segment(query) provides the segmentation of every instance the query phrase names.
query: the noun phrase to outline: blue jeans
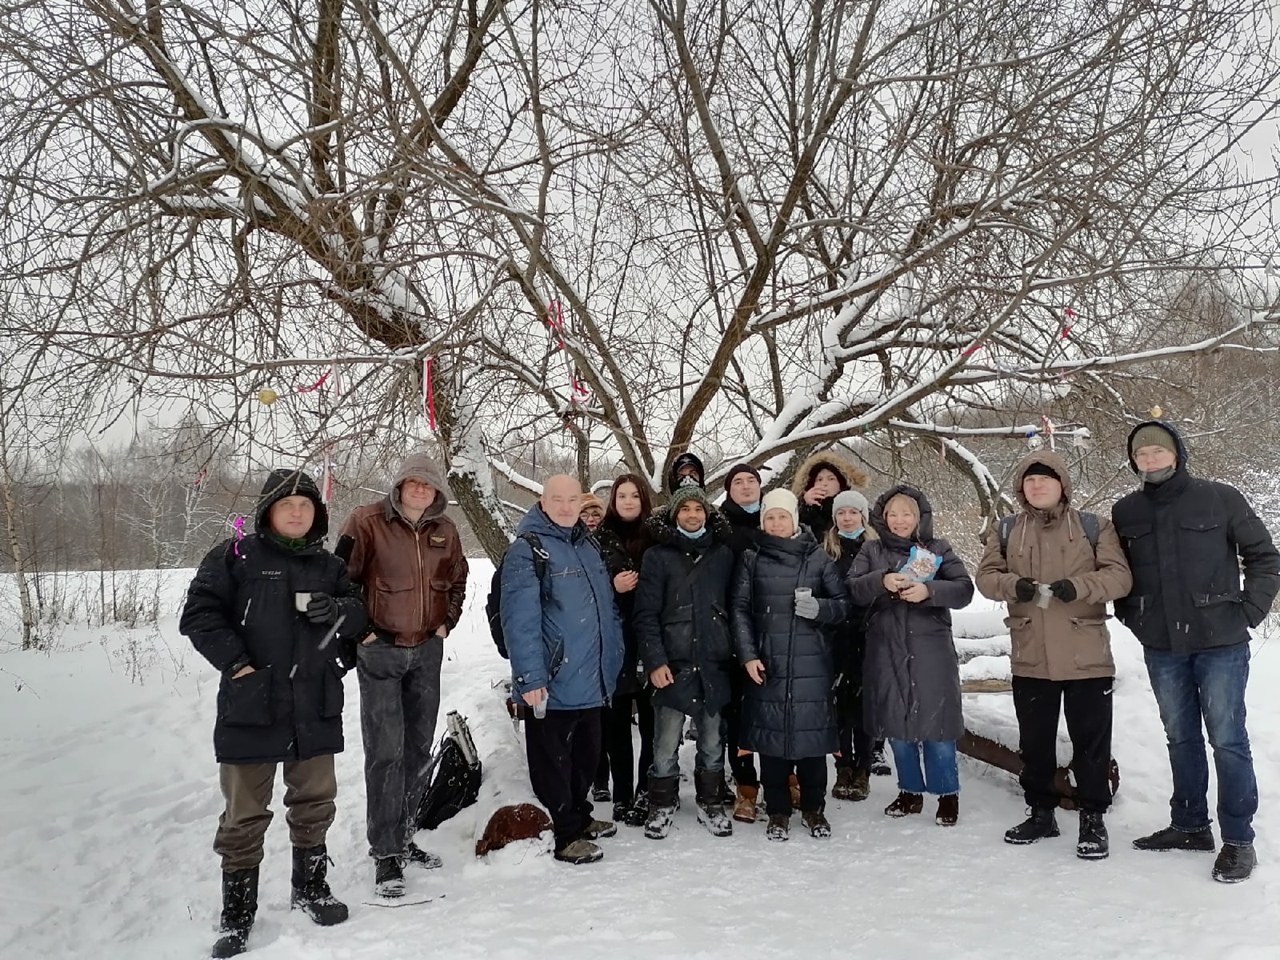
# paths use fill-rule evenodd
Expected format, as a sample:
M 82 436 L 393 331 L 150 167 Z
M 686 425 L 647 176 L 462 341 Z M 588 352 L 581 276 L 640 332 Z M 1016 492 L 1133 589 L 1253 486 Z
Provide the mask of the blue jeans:
M 1208 767 L 1203 731 L 1207 730 L 1218 779 L 1218 815 L 1223 843 L 1245 846 L 1253 842 L 1252 819 L 1258 807 L 1258 792 L 1246 726 L 1245 696 L 1250 655 L 1248 642 L 1184 654 L 1145 648 L 1145 659 L 1167 739 L 1172 774 L 1171 825 L 1178 830 L 1193 832 L 1207 828 L 1211 822 L 1207 803 Z
M 653 764 L 650 773 L 651 777 L 673 777 L 679 774 L 678 752 L 685 723 L 685 715 L 683 711 L 666 707 L 654 706 L 654 739 Z M 690 715 L 694 718 L 697 730 L 696 770 L 721 772 L 724 767 L 724 740 L 720 714 L 709 712 L 704 709 Z
M 956 746 L 956 741 L 928 741 L 918 742 L 889 739 L 898 780 L 899 791 L 917 794 L 931 793 L 940 796 L 958 794 L 960 788 L 959 783 Z M 921 770 L 921 756 L 923 752 L 923 774 Z

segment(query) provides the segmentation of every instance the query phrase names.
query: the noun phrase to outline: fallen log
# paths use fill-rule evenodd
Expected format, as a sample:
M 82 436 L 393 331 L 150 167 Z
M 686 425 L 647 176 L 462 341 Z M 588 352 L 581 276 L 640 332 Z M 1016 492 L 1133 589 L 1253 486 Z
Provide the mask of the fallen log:
M 1017 776 L 1021 774 L 1024 764 L 1020 753 L 990 739 L 967 730 L 957 745 L 959 752 Z M 1059 767 L 1055 774 L 1054 785 L 1060 797 L 1057 805 L 1068 810 L 1076 809 L 1075 788 L 1071 778 L 1071 765 L 1065 768 Z M 1120 773 L 1117 763 L 1113 757 L 1110 762 L 1109 778 L 1112 797 L 1119 791 Z

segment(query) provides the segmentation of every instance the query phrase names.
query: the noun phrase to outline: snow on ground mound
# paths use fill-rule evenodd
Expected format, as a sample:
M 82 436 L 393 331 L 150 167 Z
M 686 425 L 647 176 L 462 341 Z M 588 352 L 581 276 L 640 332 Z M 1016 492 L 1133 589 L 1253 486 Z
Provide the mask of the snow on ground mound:
M 446 857 L 443 871 L 409 873 L 410 899 L 432 895 L 432 903 L 388 910 L 370 906 L 372 872 L 365 845 L 357 683 L 347 678 L 347 751 L 338 759 L 338 816 L 330 837 L 334 891 L 353 906 L 349 923 L 323 930 L 288 909 L 288 840 L 276 785 L 276 819 L 267 835 L 259 920 L 249 944 L 254 960 L 374 960 L 418 957 L 598 959 L 752 956 L 915 959 L 943 951 L 950 958 L 1020 958 L 1045 947 L 1087 957 L 1275 959 L 1280 938 L 1280 875 L 1271 863 L 1280 821 L 1280 706 L 1270 692 L 1280 684 L 1280 644 L 1256 642 L 1249 709 L 1263 803 L 1258 821 L 1260 866 L 1250 883 L 1230 888 L 1210 881 L 1208 855 L 1143 854 L 1129 848 L 1131 838 L 1167 823 L 1169 782 L 1164 740 L 1135 640 L 1115 627 L 1117 664 L 1115 750 L 1125 780 L 1110 822 L 1112 859 L 1088 864 L 1073 857 L 1074 814 L 1060 814 L 1064 837 L 1021 849 L 1002 843 L 1002 832 L 1023 817 L 1021 797 L 1008 777 L 963 760 L 960 825 L 945 831 L 929 815 L 889 821 L 881 812 L 896 791 L 892 778 L 873 778 L 871 800 L 861 803 L 828 802 L 834 837 L 816 842 L 796 828 L 785 845 L 765 842 L 762 824 L 737 826 L 733 838 L 714 839 L 695 823 L 689 783 L 672 837 L 655 843 L 624 827 L 599 865 L 575 868 L 554 863 L 541 842 L 523 843 L 481 861 L 472 856 L 476 837 L 494 806 L 532 798 L 523 771 L 523 741 L 506 716 L 498 683 L 507 675 L 488 635 L 481 608 L 492 568 L 476 562 L 464 621 L 448 644 L 442 713 L 455 708 L 468 717 L 487 770 L 479 804 L 419 840 Z M 156 631 L 78 631 L 53 654 L 0 653 L 0 958 L 157 960 L 207 957 L 218 910 L 218 863 L 209 846 L 221 804 L 210 746 L 216 677 L 180 636 L 171 617 Z M 966 695 L 967 714 L 1011 725 L 1008 694 Z

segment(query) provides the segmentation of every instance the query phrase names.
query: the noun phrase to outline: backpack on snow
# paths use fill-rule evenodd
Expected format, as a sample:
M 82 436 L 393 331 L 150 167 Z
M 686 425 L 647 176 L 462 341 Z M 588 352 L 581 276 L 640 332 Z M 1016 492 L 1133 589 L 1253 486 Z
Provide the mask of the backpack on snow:
M 501 580 L 502 568 L 506 558 L 506 554 L 495 569 L 485 607 L 491 635 L 499 653 L 505 659 L 510 659 L 504 636 L 501 619 Z M 541 597 L 544 603 L 550 599 L 549 583 L 547 575 L 550 555 L 542 546 L 539 538 L 533 533 L 521 533 L 516 538 L 527 542 L 532 552 L 535 574 L 539 582 Z
M 1096 556 L 1097 547 L 1100 534 L 1100 521 L 1096 514 L 1084 511 L 1078 511 L 1083 530 Z M 1007 558 L 1007 550 L 1010 537 L 1019 515 L 1014 513 L 1000 518 L 998 529 L 999 542 L 1002 558 Z
M 428 784 L 418 808 L 415 821 L 418 829 L 434 829 L 466 807 L 476 802 L 482 779 L 482 764 L 472 738 L 466 719 L 455 710 L 448 713 L 446 721 L 446 731 L 433 754 L 427 774 Z

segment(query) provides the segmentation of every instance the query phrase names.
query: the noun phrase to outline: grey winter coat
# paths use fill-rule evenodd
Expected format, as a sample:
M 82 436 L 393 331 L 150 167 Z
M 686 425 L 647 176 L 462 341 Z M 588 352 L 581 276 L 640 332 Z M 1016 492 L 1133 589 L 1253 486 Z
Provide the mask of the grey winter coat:
M 863 683 L 865 723 L 869 735 L 909 741 L 956 741 L 964 731 L 958 663 L 952 639 L 950 610 L 964 607 L 973 599 L 974 583 L 948 541 L 933 538 L 932 509 L 922 492 L 907 486 L 896 486 L 882 495 L 875 503 L 868 521 L 881 539 L 867 543 L 855 559 L 847 581 L 852 602 L 869 608 Z M 942 558 L 942 564 L 928 585 L 930 596 L 920 603 L 905 602 L 884 589 L 884 574 L 900 570 L 916 542 Z M 901 492 L 915 499 L 921 512 L 916 540 L 905 540 L 890 533 L 884 519 L 885 503 Z
M 836 667 L 832 627 L 846 618 L 849 605 L 834 562 L 806 530 L 787 540 L 762 534 L 756 546 L 747 550 L 740 559 L 730 597 L 730 619 L 737 656 L 742 664 L 758 659 L 764 662 L 765 682 L 759 686 L 748 679 L 744 684 L 740 747 L 769 756 L 792 759 L 820 756 L 839 750 L 833 695 Z M 820 604 L 816 621 L 795 617 L 795 589 L 809 587 Z

